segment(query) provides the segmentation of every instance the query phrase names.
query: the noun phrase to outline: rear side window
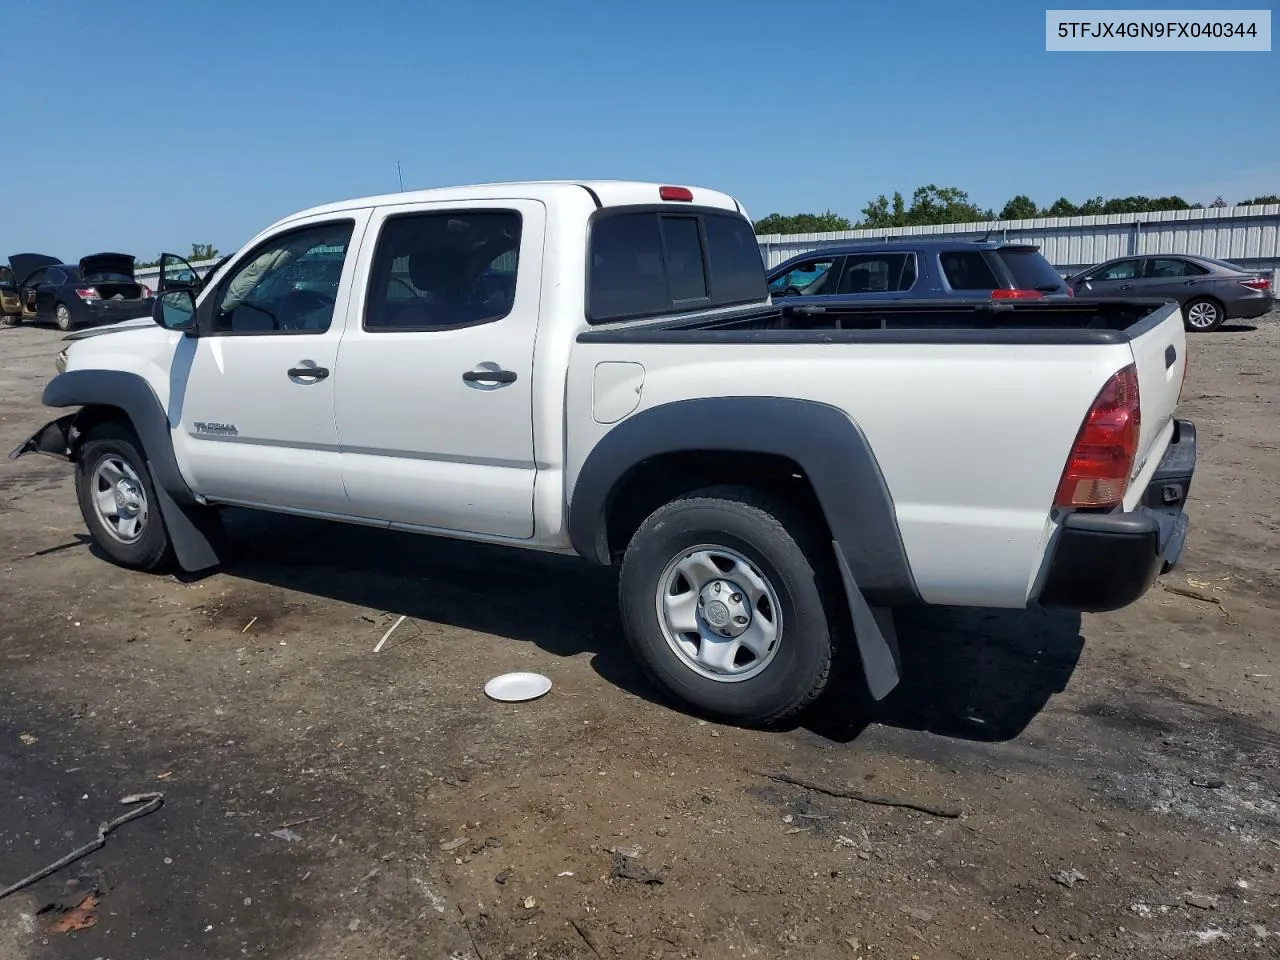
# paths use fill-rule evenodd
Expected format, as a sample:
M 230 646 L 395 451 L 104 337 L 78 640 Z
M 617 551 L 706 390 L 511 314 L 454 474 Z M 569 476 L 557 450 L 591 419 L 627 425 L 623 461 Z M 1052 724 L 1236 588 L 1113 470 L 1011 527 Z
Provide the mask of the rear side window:
M 940 257 L 943 272 L 950 287 L 958 291 L 990 291 L 1001 286 L 990 266 L 980 251 L 951 251 L 942 253 Z
M 433 331 L 499 321 L 514 309 L 522 220 L 519 212 L 506 210 L 465 210 L 454 212 L 404 214 L 388 220 L 380 233 L 371 270 L 363 328 L 372 332 Z
M 1202 275 L 1208 271 L 1186 260 L 1169 258 L 1152 258 L 1148 263 L 1146 276 L 1154 279 L 1188 277 Z
M 1001 249 L 995 252 L 1012 276 L 1016 288 L 1049 292 L 1057 291 L 1065 287 L 1065 283 L 1060 274 L 1055 270 L 1038 250 Z
M 592 226 L 589 247 L 587 304 L 588 321 L 596 323 L 761 300 L 767 296 L 763 263 L 754 234 L 745 218 L 706 212 L 673 215 L 661 210 L 602 215 Z
M 885 253 L 881 254 L 852 255 L 846 258 L 838 292 L 842 294 L 851 293 L 873 293 L 894 292 L 907 289 L 915 282 L 914 255 L 907 253 Z M 910 261 L 910 269 L 906 268 Z

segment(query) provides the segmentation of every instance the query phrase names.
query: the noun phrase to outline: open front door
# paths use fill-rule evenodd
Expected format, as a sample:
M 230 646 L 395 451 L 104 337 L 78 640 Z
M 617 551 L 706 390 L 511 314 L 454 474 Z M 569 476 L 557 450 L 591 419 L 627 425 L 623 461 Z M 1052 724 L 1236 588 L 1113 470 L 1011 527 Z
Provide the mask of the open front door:
M 184 257 L 168 253 L 162 253 L 160 260 L 160 272 L 157 293 L 163 293 L 169 290 L 189 290 L 196 294 L 202 288 L 201 277 Z

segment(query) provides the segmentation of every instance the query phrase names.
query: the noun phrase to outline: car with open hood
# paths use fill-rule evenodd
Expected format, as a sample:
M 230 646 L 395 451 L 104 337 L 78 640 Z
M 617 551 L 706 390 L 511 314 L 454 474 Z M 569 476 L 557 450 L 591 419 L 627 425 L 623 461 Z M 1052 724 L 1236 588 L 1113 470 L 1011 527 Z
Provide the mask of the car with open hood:
M 120 253 L 99 253 L 84 257 L 76 264 L 58 263 L 55 258 L 45 258 L 40 255 L 20 255 L 9 260 L 20 260 L 25 268 L 34 265 L 18 284 L 24 319 L 53 323 L 61 330 L 68 331 L 81 326 L 96 326 L 147 315 L 151 308 L 151 291 L 136 280 L 134 256 Z M 25 258 L 42 258 L 42 263 Z

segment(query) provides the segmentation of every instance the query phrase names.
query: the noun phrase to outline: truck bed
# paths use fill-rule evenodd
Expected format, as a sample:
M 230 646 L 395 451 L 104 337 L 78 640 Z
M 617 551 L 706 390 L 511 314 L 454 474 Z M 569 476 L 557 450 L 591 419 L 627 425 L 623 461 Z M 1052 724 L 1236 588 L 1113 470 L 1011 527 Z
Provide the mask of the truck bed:
M 857 343 L 1060 344 L 1081 345 L 1126 343 L 1159 325 L 1178 307 L 1174 301 L 1081 298 L 1061 301 L 1020 301 L 962 300 L 862 302 L 856 305 L 816 306 L 775 305 L 734 310 L 713 315 L 682 315 L 651 321 L 636 321 L 599 327 L 578 334 L 581 343 L 747 343 Z

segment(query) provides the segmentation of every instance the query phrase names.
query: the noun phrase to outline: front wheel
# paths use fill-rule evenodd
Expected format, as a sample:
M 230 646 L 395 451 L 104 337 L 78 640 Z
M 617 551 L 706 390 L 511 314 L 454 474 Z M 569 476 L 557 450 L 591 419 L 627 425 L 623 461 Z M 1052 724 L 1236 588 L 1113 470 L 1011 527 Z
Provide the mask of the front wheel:
M 1222 326 L 1225 321 L 1225 313 L 1221 305 L 1210 299 L 1197 299 L 1189 302 L 1183 308 L 1186 328 L 1190 331 L 1197 332 L 1207 332 L 1215 330 Z
M 823 599 L 824 591 L 839 589 L 833 578 L 824 537 L 817 536 L 813 525 L 778 499 L 749 489 L 716 487 L 665 504 L 647 518 L 632 539 L 624 556 L 620 580 L 620 604 L 625 635 L 649 675 L 672 696 L 698 713 L 749 726 L 773 724 L 793 716 L 818 697 L 827 686 L 835 650 L 834 633 Z
M 154 487 L 138 438 L 127 426 L 114 422 L 107 422 L 92 428 L 85 437 L 76 462 L 76 483 L 77 497 L 83 518 L 97 546 L 115 562 L 125 567 L 141 570 L 154 570 L 166 564 L 171 556 L 169 539 L 160 514 Z
M 65 332 L 71 331 L 74 326 L 74 321 L 68 307 L 62 303 L 57 303 L 55 311 L 55 322 L 58 329 Z

